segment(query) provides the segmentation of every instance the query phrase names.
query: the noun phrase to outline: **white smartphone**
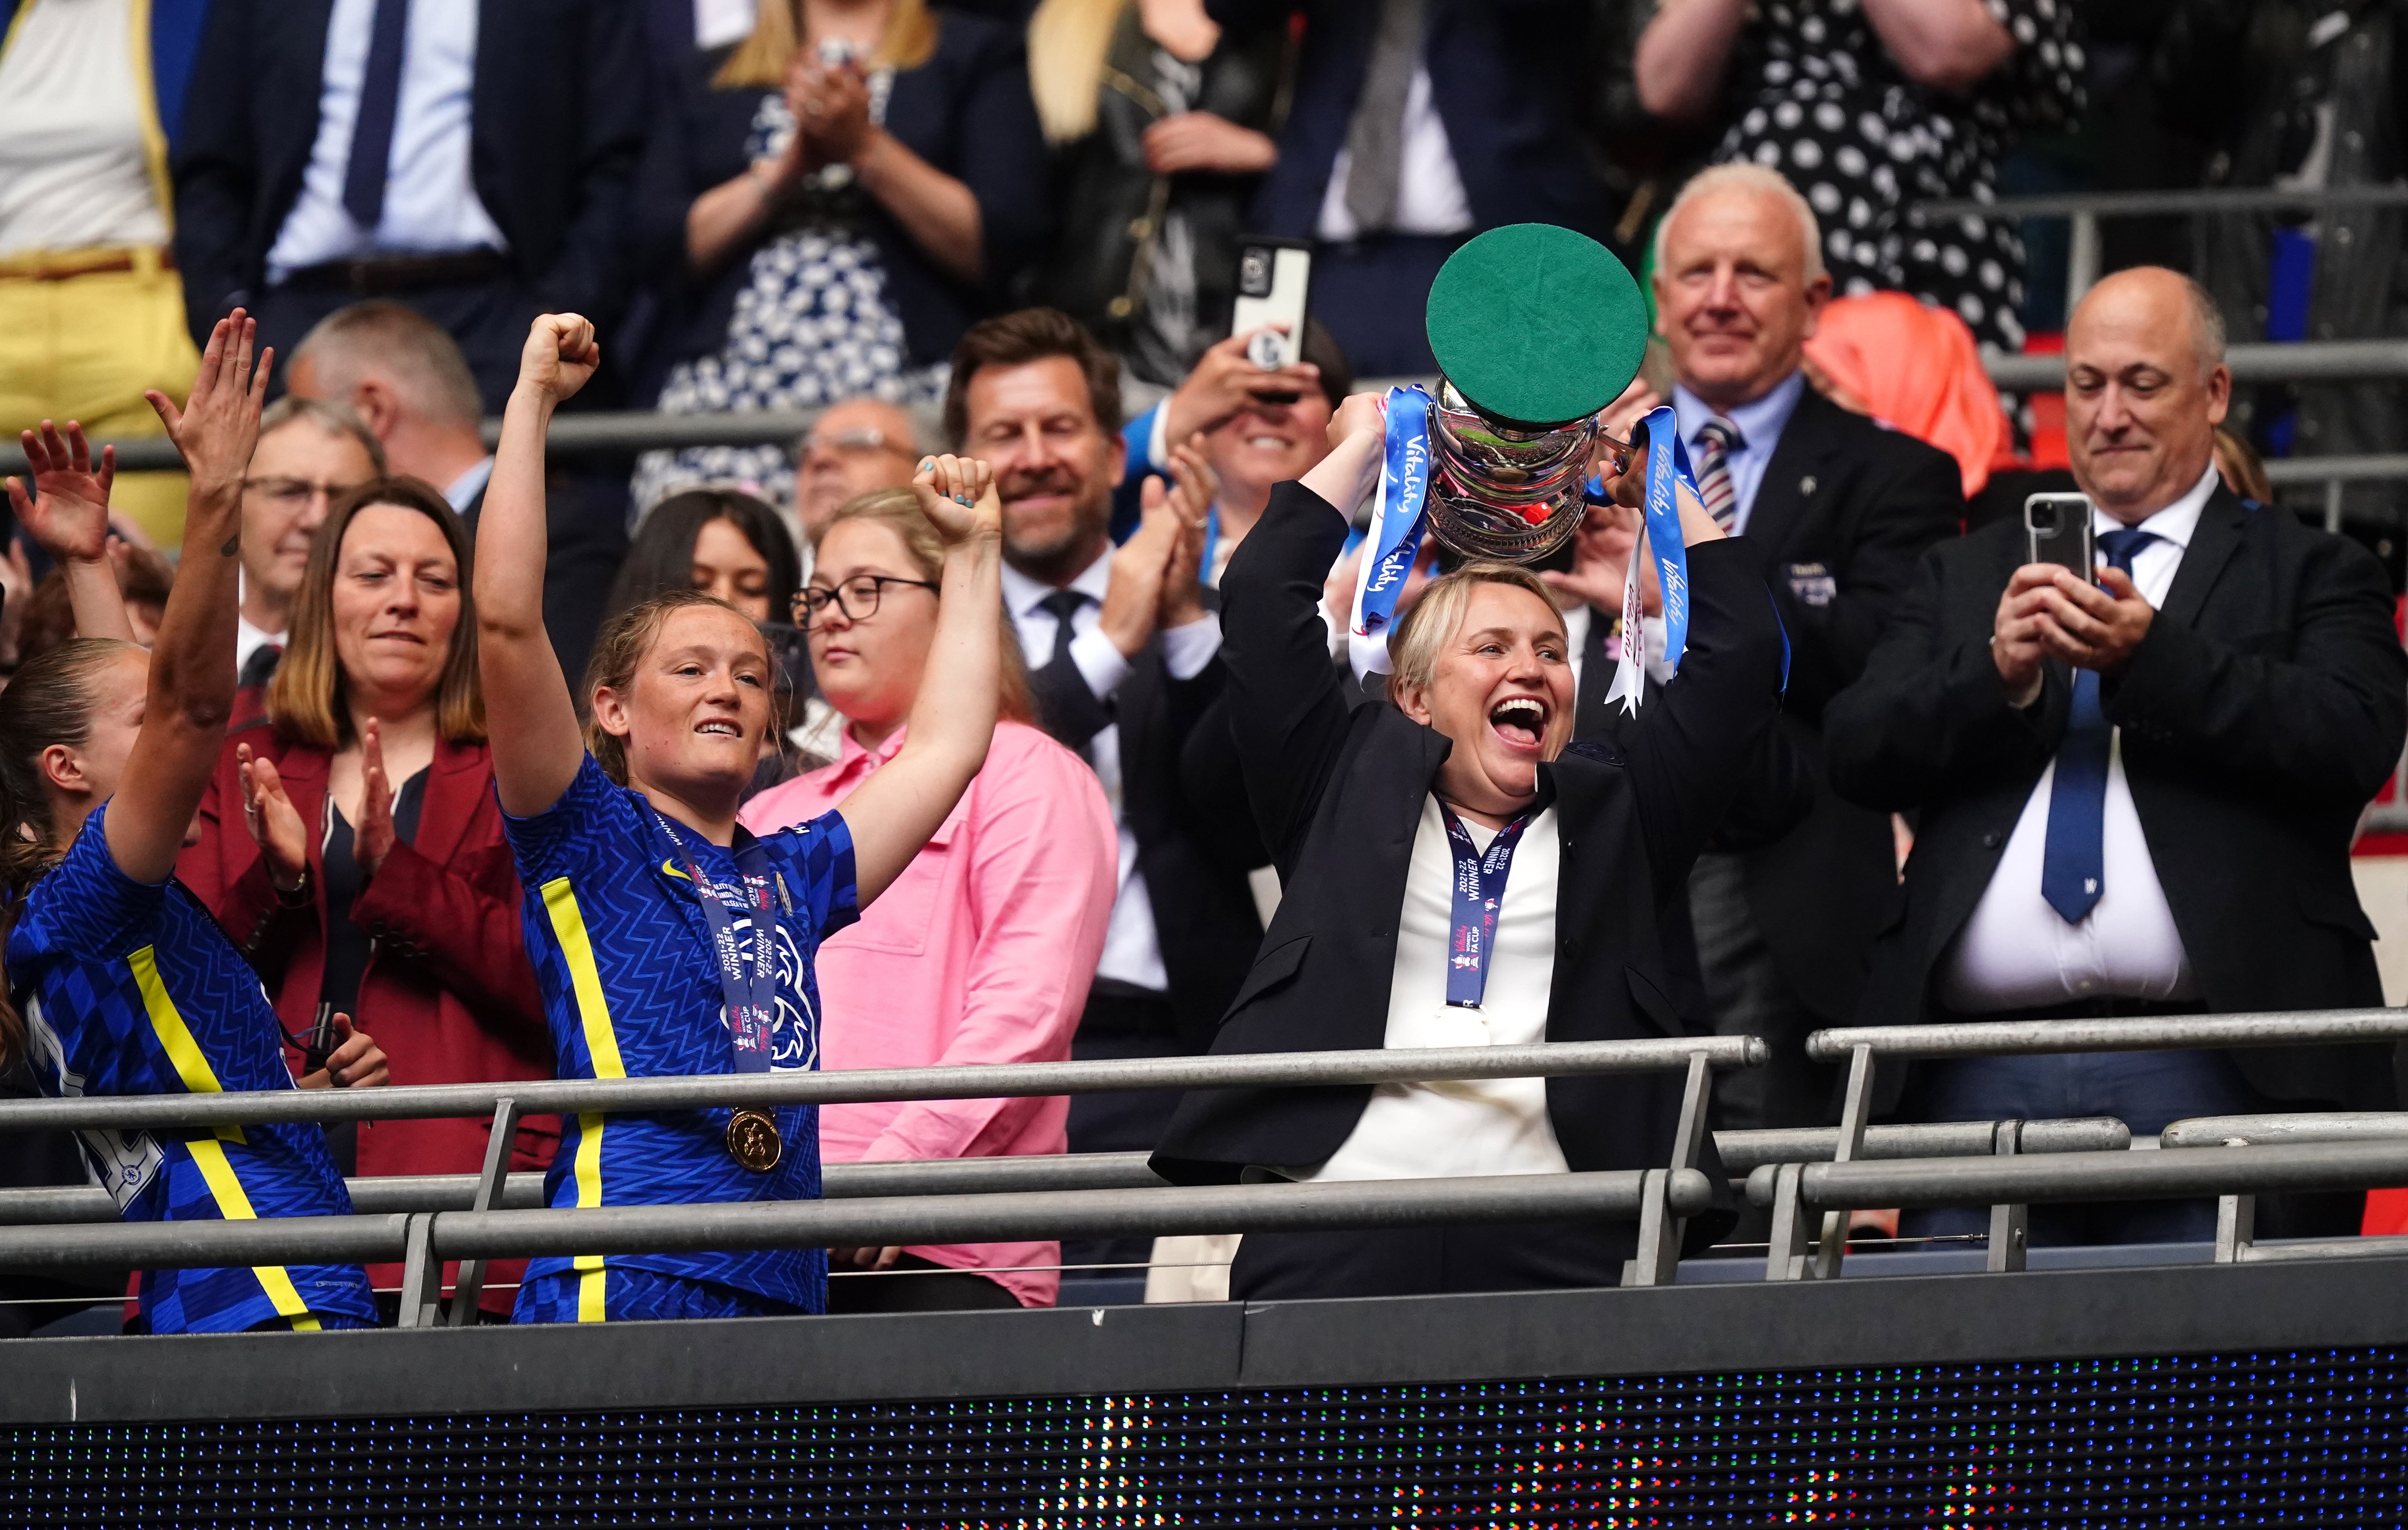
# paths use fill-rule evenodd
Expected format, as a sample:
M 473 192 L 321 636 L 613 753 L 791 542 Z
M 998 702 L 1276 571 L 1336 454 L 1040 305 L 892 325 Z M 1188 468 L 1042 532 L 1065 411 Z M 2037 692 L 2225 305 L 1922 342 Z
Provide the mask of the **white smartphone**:
M 1275 370 L 1300 361 L 1312 263 L 1311 245 L 1297 241 L 1250 237 L 1240 246 L 1237 295 L 1233 306 L 1231 334 L 1240 336 L 1270 324 L 1283 328 L 1256 336 L 1248 345 L 1248 357 L 1265 370 Z

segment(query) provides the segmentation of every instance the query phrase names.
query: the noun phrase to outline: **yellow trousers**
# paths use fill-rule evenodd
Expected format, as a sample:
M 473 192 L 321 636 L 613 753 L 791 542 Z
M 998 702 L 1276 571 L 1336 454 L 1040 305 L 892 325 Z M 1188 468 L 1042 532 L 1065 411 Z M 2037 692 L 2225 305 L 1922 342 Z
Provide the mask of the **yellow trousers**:
M 142 393 L 155 388 L 181 405 L 196 373 L 198 357 L 186 328 L 179 280 L 174 271 L 160 269 L 153 252 L 137 250 L 136 270 L 89 273 L 52 278 L 7 274 L 20 261 L 0 262 L 0 431 L 9 442 L 43 419 L 79 421 L 92 440 L 159 436 L 165 431 Z M 165 550 L 180 543 L 187 481 L 181 473 L 121 474 L 111 495 L 114 513 L 139 525 Z

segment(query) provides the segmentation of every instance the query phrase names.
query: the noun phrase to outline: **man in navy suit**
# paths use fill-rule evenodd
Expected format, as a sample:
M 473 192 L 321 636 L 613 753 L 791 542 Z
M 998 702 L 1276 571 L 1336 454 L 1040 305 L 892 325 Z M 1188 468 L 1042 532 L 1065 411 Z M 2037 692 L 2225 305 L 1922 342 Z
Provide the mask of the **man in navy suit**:
M 631 0 L 217 0 L 201 44 L 203 78 L 243 81 L 242 88 L 194 94 L 175 157 L 177 250 L 190 323 L 198 337 L 236 303 L 258 316 L 261 340 L 285 355 L 320 318 L 365 297 L 402 300 L 441 324 L 466 354 L 488 412 L 499 412 L 532 315 L 544 310 L 582 312 L 609 331 L 626 288 L 623 237 L 642 137 L 646 79 L 638 13 Z
M 2362 808 L 2398 762 L 2408 727 L 2408 678 L 2385 570 L 2359 544 L 2235 497 L 2212 465 L 2213 434 L 2231 393 L 2222 322 L 2207 294 L 2177 272 L 2141 266 L 2092 287 L 2067 326 L 2067 420 L 2073 475 L 2094 507 L 2095 578 L 2030 561 L 2024 526 L 2006 521 L 1931 550 L 1858 680 L 1826 710 L 1831 782 L 1873 809 L 1919 812 L 1901 916 L 1877 944 L 1860 1023 L 2078 1018 L 2371 1007 L 2383 1003 L 2370 924 L 2353 886 L 2348 849 Z M 2143 1139 L 2179 1117 L 2323 1108 L 2395 1109 L 2390 1048 L 2360 1046 L 1951 1059 L 1888 1072 L 1882 1105 L 1921 1121 L 2116 1115 Z M 2181 1242 L 2214 1236 L 2211 1201 L 2034 1208 L 2032 1243 Z M 2353 1233 L 2361 1197 L 2352 1194 L 2259 1207 L 2261 1236 Z M 1905 1225 L 1924 1235 L 1978 1231 L 1982 1211 L 1911 1212 Z
M 1426 299 L 1438 267 L 1466 237 L 1488 228 L 1527 221 L 1557 224 L 1603 237 L 1617 209 L 1584 154 L 1573 106 L 1586 96 L 1579 77 L 1594 7 L 1570 0 L 1303 0 L 1304 41 L 1291 109 L 1254 211 L 1258 231 L 1316 244 L 1311 307 L 1365 377 L 1428 374 L 1436 368 L 1423 332 Z M 1207 0 L 1212 17 L 1234 31 L 1285 24 L 1295 0 Z

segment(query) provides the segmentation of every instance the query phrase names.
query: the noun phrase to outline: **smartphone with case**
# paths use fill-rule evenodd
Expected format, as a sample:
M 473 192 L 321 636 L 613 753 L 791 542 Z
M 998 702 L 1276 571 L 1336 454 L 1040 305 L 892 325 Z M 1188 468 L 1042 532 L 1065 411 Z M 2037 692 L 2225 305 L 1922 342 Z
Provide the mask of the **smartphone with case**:
M 2092 504 L 2082 493 L 2036 493 L 2026 498 L 2024 512 L 2029 563 L 2059 565 L 2096 583 Z
M 1232 314 L 1231 335 L 1242 335 L 1266 325 L 1283 325 L 1283 330 L 1255 336 L 1247 348 L 1248 357 L 1265 370 L 1274 370 L 1299 362 L 1312 266 L 1311 246 L 1298 241 L 1256 237 L 1244 240 L 1239 249 L 1238 285 Z

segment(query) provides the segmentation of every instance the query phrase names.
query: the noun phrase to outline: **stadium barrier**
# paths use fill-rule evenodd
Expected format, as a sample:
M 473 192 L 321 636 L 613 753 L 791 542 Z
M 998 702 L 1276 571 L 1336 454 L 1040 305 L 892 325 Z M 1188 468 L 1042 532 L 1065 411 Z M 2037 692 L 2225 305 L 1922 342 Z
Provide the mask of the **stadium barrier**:
M 55 1098 L 0 1103 L 0 1132 L 193 1130 L 272 1122 L 493 1117 L 487 1156 L 466 1210 L 280 1219 L 273 1222 L 42 1225 L 0 1229 L 0 1267 L 37 1272 L 110 1267 L 403 1261 L 402 1326 L 438 1322 L 443 1263 L 460 1258 L 451 1322 L 471 1323 L 490 1257 L 759 1247 L 880 1246 L 1062 1237 L 1438 1224 L 1591 1217 L 1640 1222 L 1637 1253 L 1623 1271 L 1626 1285 L 1669 1284 L 1677 1268 L 1682 1220 L 1712 1203 L 1716 1190 L 1698 1168 L 1713 1071 L 1762 1065 L 1768 1052 L 1758 1038 L 1715 1037 L 1400 1051 L 1369 1051 L 601 1080 L 564 1080 L 357 1090 Z M 1008 1192 L 735 1205 L 517 1210 L 502 1206 L 509 1147 L 523 1115 L 643 1113 L 719 1107 L 1054 1095 L 1150 1089 L 1306 1087 L 1669 1071 L 1684 1073 L 1684 1099 L 1665 1169 L 1465 1180 Z
M 2023 1269 L 2030 1202 L 2248 1195 L 2262 1192 L 2370 1189 L 2408 1180 L 2408 1139 L 2299 1141 L 2251 1146 L 2246 1155 L 2158 1158 L 2147 1152 L 2075 1152 L 2028 1161 L 2015 1133 L 2001 1133 L 1991 1163 L 1942 1160 L 1875 1165 L 1864 1151 L 1878 1061 L 2137 1051 L 2361 1044 L 2408 1039 L 2408 1009 L 2372 1009 L 2033 1021 L 1975 1021 L 1925 1025 L 1831 1028 L 1810 1035 L 1805 1051 L 1813 1061 L 1848 1063 L 1837 1151 L 1829 1163 L 1760 1166 L 1750 1175 L 1749 1198 L 1773 1212 L 1767 1280 L 1835 1278 L 1845 1252 L 1847 1208 L 1985 1205 L 1991 1208 L 1987 1265 L 1993 1271 Z M 1810 1231 L 1810 1217 L 1820 1212 L 1819 1236 Z

